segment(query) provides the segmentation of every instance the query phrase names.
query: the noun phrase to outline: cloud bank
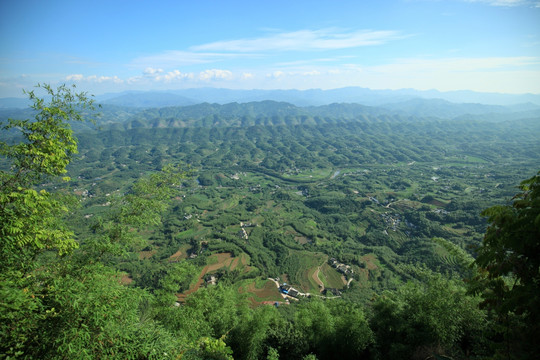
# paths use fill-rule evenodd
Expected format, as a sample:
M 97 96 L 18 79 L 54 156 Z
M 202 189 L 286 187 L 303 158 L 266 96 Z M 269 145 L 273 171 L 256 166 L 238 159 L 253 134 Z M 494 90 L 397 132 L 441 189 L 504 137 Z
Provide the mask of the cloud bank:
M 296 64 L 276 66 L 246 72 L 215 68 L 207 69 L 197 72 L 185 72 L 178 69 L 167 71 L 161 68 L 153 67 L 145 68 L 140 75 L 123 79 L 118 76 L 105 76 L 72 74 L 65 77 L 66 81 L 77 83 L 118 85 L 134 89 L 163 89 L 171 86 L 184 88 L 206 86 L 221 86 L 231 88 L 295 88 L 299 89 L 320 88 L 335 88 L 347 86 L 360 86 L 374 88 L 387 88 L 391 89 L 408 88 L 413 80 L 417 89 L 430 89 L 434 88 L 444 91 L 463 89 L 469 89 L 477 91 L 517 93 L 513 89 L 517 88 L 534 93 L 540 93 L 540 57 L 488 57 L 468 58 L 464 57 L 442 58 L 404 58 L 378 65 L 365 65 L 358 63 L 351 63 L 338 65 L 321 63 L 315 64 Z
M 349 32 L 341 31 L 334 29 L 322 29 L 320 30 L 302 30 L 291 32 L 285 32 L 257 38 L 214 42 L 197 46 L 190 47 L 194 51 L 207 51 L 236 52 L 243 53 L 250 52 L 255 53 L 275 51 L 297 51 L 320 50 L 331 50 L 351 48 L 366 46 L 378 45 L 403 37 L 399 32 L 390 30 L 380 31 L 366 30 Z

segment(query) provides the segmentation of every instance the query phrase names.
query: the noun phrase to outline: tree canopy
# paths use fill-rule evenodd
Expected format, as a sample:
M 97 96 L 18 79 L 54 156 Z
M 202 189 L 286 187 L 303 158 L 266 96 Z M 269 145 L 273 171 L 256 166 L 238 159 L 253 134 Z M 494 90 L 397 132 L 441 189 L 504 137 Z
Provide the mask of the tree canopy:
M 540 350 L 537 337 L 540 332 L 540 172 L 533 177 L 523 181 L 519 186 L 520 192 L 514 196 L 510 205 L 500 205 L 491 207 L 483 211 L 483 215 L 488 217 L 489 225 L 482 244 L 478 249 L 478 256 L 475 263 L 479 268 L 479 272 L 473 289 L 484 297 L 484 306 L 497 314 L 499 322 L 509 331 L 502 352 L 509 357 L 531 356 Z
M 77 93 L 65 85 L 55 89 L 47 85 L 38 85 L 49 99 L 37 96 L 33 90 L 27 93 L 33 103 L 31 107 L 35 113 L 33 120 L 23 120 L 9 119 L 7 124 L 2 124 L 2 131 L 17 130 L 22 138 L 18 143 L 10 144 L 0 140 L 0 154 L 11 162 L 9 171 L 0 170 L 0 236 L 3 240 L 0 244 L 0 254 L 3 259 L 0 271 L 19 266 L 27 266 L 31 258 L 44 249 L 54 249 L 61 255 L 68 253 L 78 246 L 71 233 L 59 220 L 67 210 L 64 199 L 43 189 L 37 191 L 34 186 L 51 177 L 56 177 L 66 173 L 66 167 L 77 150 L 77 142 L 70 125 L 70 121 L 83 121 L 80 111 L 86 109 L 93 109 L 93 101 L 85 92 Z

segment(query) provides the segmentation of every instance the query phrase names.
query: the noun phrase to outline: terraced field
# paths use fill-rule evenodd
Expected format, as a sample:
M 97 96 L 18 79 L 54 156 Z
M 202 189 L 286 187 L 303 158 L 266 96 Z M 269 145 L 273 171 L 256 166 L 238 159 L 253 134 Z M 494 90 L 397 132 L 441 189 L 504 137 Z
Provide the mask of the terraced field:
M 342 289 L 346 285 L 346 281 L 344 281 L 344 277 L 327 263 L 324 263 L 320 268 L 319 277 L 323 283 L 326 288 L 331 288 Z
M 220 253 L 208 256 L 207 264 L 201 271 L 195 283 L 185 292 L 177 295 L 178 301 L 181 302 L 185 301 L 186 296 L 197 291 L 202 285 L 206 274 L 210 274 L 222 268 L 225 268 L 231 271 L 242 267 L 244 272 L 249 272 L 250 268 L 248 265 L 249 259 L 246 254 L 242 254 L 238 257 L 232 257 L 231 253 Z
M 328 256 L 321 253 L 312 253 L 301 251 L 291 251 L 291 256 L 298 258 L 297 266 L 293 274 L 288 274 L 292 285 L 297 287 L 301 292 L 319 293 L 319 282 L 314 279 L 314 275 L 318 270 L 320 266 L 324 264 L 328 260 Z
M 247 293 L 251 305 L 255 307 L 259 305 L 268 303 L 279 302 L 283 301 L 283 298 L 280 294 L 274 282 L 270 280 L 251 280 L 246 282 L 237 289 L 241 293 Z

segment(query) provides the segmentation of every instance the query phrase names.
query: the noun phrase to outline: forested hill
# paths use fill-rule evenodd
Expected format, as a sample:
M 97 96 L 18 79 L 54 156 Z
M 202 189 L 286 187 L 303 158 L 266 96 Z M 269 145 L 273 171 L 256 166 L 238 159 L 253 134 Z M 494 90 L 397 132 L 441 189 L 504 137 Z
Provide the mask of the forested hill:
M 313 107 L 300 107 L 284 102 L 267 101 L 243 103 L 215 104 L 205 103 L 179 107 L 150 108 L 140 111 L 122 119 L 115 119 L 118 109 L 111 117 L 108 113 L 103 118 L 110 117 L 105 123 L 114 123 L 113 128 L 122 129 L 141 127 L 214 127 L 268 125 L 276 125 L 323 124 L 340 122 L 381 121 L 413 122 L 428 119 L 450 120 L 458 118 L 496 122 L 540 117 L 540 107 L 531 104 L 520 107 L 509 107 L 474 104 L 453 104 L 445 101 L 416 99 L 417 100 L 377 107 L 368 106 L 350 103 L 339 103 Z
M 207 127 L 231 127 L 262 125 L 309 125 L 348 122 L 371 122 L 375 121 L 414 122 L 429 120 L 452 120 L 502 122 L 540 118 L 540 106 L 532 103 L 505 106 L 468 103 L 453 103 L 439 99 L 424 99 L 418 98 L 372 106 L 363 105 L 359 103 L 350 103 L 338 102 L 326 105 L 301 107 L 291 103 L 269 100 L 241 103 L 236 102 L 221 104 L 208 102 L 183 106 L 151 107 L 144 108 L 144 104 L 156 104 L 148 99 L 148 94 L 140 99 L 134 97 L 131 104 L 139 106 L 112 105 L 119 102 L 101 104 L 100 116 L 92 116 L 99 128 L 122 130 L 134 128 Z M 0 119 L 17 118 L 28 118 L 34 116 L 30 109 L 5 108 L 0 110 Z M 75 131 L 96 129 L 91 123 L 73 123 Z

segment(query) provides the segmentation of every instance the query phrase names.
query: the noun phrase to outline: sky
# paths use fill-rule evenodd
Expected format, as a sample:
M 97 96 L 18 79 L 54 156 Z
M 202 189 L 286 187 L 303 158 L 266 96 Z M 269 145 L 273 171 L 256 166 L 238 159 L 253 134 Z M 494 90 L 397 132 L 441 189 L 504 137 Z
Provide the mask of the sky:
M 330 0 L 247 1 L 233 0 L 151 0 L 95 0 L 89 1 L 67 0 L 0 0 L 0 97 L 23 97 L 22 89 L 30 90 L 36 83 L 76 84 L 78 89 L 97 95 L 128 90 L 164 90 L 209 87 L 237 89 L 328 89 L 355 86 L 375 89 L 462 90 L 505 93 L 540 93 L 540 0 Z

